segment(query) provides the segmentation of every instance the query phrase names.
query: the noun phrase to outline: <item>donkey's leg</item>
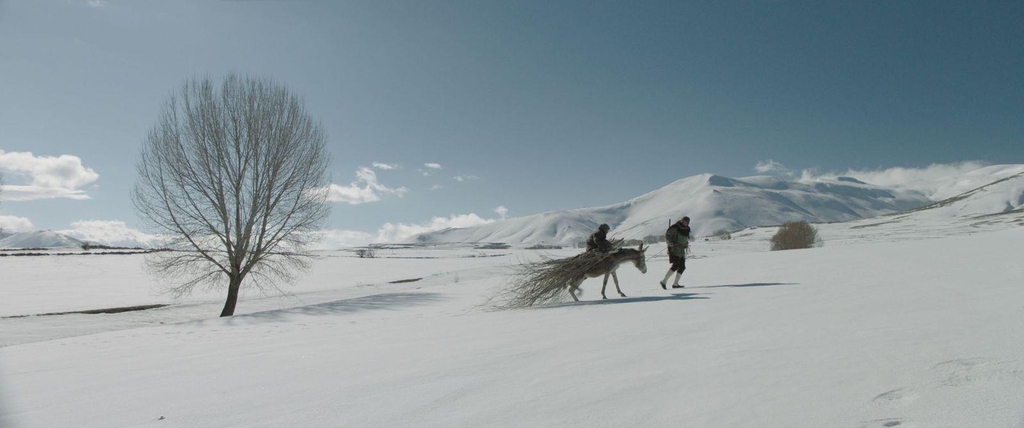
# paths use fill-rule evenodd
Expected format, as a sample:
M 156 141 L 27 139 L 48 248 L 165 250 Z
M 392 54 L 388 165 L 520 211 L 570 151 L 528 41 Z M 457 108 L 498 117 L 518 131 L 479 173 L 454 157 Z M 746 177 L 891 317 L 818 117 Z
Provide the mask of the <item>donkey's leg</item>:
M 626 296 L 621 290 L 619 287 L 619 282 L 617 278 L 617 275 L 615 271 L 611 271 L 611 275 L 614 281 L 615 286 L 617 291 L 620 295 L 622 297 L 626 297 Z
M 568 290 L 571 296 L 574 300 L 578 302 L 579 300 L 576 295 L 575 292 L 586 278 L 584 275 L 576 279 L 570 281 Z
M 601 292 L 602 296 L 602 299 L 608 299 L 605 295 L 605 291 L 608 281 L 610 273 L 606 273 L 603 279 L 603 283 Z

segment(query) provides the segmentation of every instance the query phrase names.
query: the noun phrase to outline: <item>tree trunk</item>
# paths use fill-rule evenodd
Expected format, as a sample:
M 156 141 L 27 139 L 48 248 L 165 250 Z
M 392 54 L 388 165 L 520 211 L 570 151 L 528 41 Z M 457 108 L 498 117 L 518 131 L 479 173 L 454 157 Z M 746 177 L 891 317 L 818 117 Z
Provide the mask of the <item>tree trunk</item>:
M 233 315 L 237 301 L 239 291 L 241 283 L 241 277 L 229 276 L 229 281 L 230 281 L 227 298 L 224 307 L 220 316 L 223 317 Z

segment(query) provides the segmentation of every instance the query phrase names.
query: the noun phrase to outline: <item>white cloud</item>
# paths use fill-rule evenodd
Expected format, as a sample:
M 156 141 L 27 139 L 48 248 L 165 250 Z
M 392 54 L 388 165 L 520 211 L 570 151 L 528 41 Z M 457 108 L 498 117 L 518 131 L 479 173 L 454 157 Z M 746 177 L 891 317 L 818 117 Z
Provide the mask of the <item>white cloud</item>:
M 954 176 L 958 176 L 988 166 L 984 162 L 973 161 L 948 164 L 935 164 L 922 168 L 913 168 L 895 167 L 886 169 L 870 170 L 848 170 L 841 174 L 825 174 L 821 176 L 846 176 L 855 178 L 862 181 L 882 186 L 903 187 L 912 186 L 917 183 L 932 182 Z
M 431 190 L 439 190 L 443 188 L 443 186 L 438 184 L 436 184 L 431 187 Z
M 467 175 L 463 176 L 455 176 L 451 178 L 456 181 L 463 182 L 469 180 L 474 180 L 479 179 L 479 177 L 474 175 Z
M 401 167 L 397 164 L 390 164 L 377 162 L 373 162 L 371 166 L 380 170 L 393 170 L 398 169 Z
M 21 201 L 57 198 L 80 199 L 90 199 L 88 195 L 82 188 L 96 181 L 100 177 L 94 170 L 83 166 L 80 158 L 72 155 L 50 156 L 36 156 L 29 152 L 5 152 L 0 149 L 0 168 L 3 172 L 8 183 L 4 185 L 3 200 Z M 11 184 L 19 179 L 25 180 L 28 184 Z
M 327 199 L 330 202 L 341 202 L 356 205 L 364 203 L 375 202 L 381 199 L 372 188 L 368 187 L 362 188 L 355 182 L 348 186 L 342 186 L 334 184 L 329 185 L 328 190 L 329 193 Z
M 459 215 L 453 215 L 449 217 L 436 217 L 424 224 L 419 224 L 385 223 L 378 232 L 376 239 L 376 243 L 392 243 L 401 242 L 408 238 L 418 234 L 450 228 L 460 228 L 476 226 L 494 222 L 495 220 L 482 218 L 474 213 Z
M 125 247 L 159 247 L 162 240 L 162 236 L 149 234 L 129 227 L 122 221 L 84 220 L 71 223 L 71 229 L 60 230 L 56 232 L 87 242 L 110 246 Z
M 987 166 L 985 162 L 970 161 L 947 164 L 934 164 L 920 168 L 893 167 L 884 169 L 865 169 L 861 170 L 849 169 L 843 172 L 823 172 L 816 168 L 804 169 L 798 173 L 773 160 L 769 159 L 757 163 L 755 170 L 760 173 L 781 177 L 803 183 L 812 183 L 822 180 L 835 180 L 840 177 L 850 177 L 865 183 L 894 189 L 919 192 L 930 198 L 945 198 L 969 190 L 975 181 L 971 180 L 951 180 L 950 177 L 960 177 Z
M 30 231 L 34 230 L 34 226 L 27 218 L 12 216 L 0 216 L 0 231 L 8 233 L 12 233 Z
M 382 194 L 392 194 L 402 197 L 410 190 L 406 187 L 392 188 L 386 186 L 379 183 L 375 172 L 369 168 L 362 167 L 356 171 L 357 180 L 346 186 L 334 184 L 330 184 L 327 189 L 329 202 L 341 202 L 354 205 L 371 202 L 379 201 Z
M 755 169 L 758 173 L 777 176 L 791 177 L 794 175 L 793 171 L 781 164 L 771 159 L 767 159 L 759 162 L 755 165 Z
M 499 220 L 503 220 L 507 217 L 508 209 L 503 206 L 498 206 L 492 210 L 501 217 L 497 220 L 483 218 L 474 213 L 433 218 L 428 222 L 420 224 L 388 223 L 383 224 L 377 232 L 376 236 L 365 232 L 344 230 L 323 230 L 324 239 L 319 248 L 332 248 L 362 246 L 370 244 L 385 244 L 402 242 L 411 237 L 418 234 L 452 228 L 461 228 L 477 226 L 492 223 Z
M 358 231 L 330 229 L 321 231 L 323 235 L 323 239 L 319 244 L 318 248 L 323 249 L 330 249 L 350 247 L 364 246 L 374 242 L 374 236 L 369 233 Z
M 434 173 L 444 168 L 440 164 L 436 163 L 425 163 L 424 166 L 427 170 L 421 169 L 416 170 L 421 173 L 423 177 L 429 177 Z
M 110 246 L 129 247 L 159 248 L 163 240 L 162 236 L 149 234 L 127 226 L 125 222 L 117 221 L 88 220 L 72 222 L 70 229 L 60 230 L 56 232 L 87 242 Z M 358 231 L 330 229 L 321 231 L 323 239 L 316 248 L 321 249 L 328 249 L 358 246 L 363 246 L 374 242 L 374 234 Z M 6 231 L 28 231 L 33 229 L 30 223 L 19 228 L 7 228 L 5 216 L 0 216 L 0 223 Z
M 920 191 L 931 197 L 945 188 L 951 186 L 949 178 L 961 176 L 987 166 L 986 162 L 968 161 L 949 164 L 935 164 L 922 168 L 913 168 L 895 167 L 886 169 L 868 170 L 850 170 L 840 173 L 833 172 L 827 173 L 821 173 L 813 169 L 804 170 L 797 181 L 804 182 L 812 182 L 822 179 L 835 179 L 842 176 L 854 178 L 863 182 L 875 185 L 900 189 Z M 970 189 L 960 189 L 965 191 Z
M 451 228 L 460 228 L 476 226 L 491 223 L 497 220 L 482 218 L 474 213 L 458 215 L 452 215 L 448 217 L 436 217 L 422 224 L 386 223 L 382 225 L 375 236 L 369 233 L 358 231 L 331 229 L 321 231 L 324 239 L 319 245 L 319 249 L 328 249 L 363 246 L 370 244 L 384 244 L 401 242 L 417 234 Z

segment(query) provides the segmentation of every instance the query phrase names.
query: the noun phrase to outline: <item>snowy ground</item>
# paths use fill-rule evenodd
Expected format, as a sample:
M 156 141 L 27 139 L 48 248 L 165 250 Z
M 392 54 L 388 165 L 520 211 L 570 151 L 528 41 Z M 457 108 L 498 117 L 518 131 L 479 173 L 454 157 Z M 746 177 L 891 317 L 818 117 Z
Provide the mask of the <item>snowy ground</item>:
M 1024 280 L 1022 215 L 1013 214 L 970 224 L 920 215 L 820 226 L 824 248 L 768 253 L 770 227 L 738 232 L 731 241 L 696 241 L 681 292 L 665 292 L 656 284 L 668 266 L 660 244 L 649 251 L 647 276 L 627 265 L 619 272 L 625 297 L 600 301 L 600 280 L 587 280 L 581 302 L 496 313 L 480 305 L 505 283 L 509 265 L 540 255 L 571 255 L 578 251 L 478 250 L 466 247 L 382 251 L 377 259 L 359 259 L 346 252 L 329 252 L 283 297 L 249 296 L 238 304 L 238 316 L 220 320 L 221 292 L 203 293 L 181 302 L 153 293 L 153 282 L 141 268 L 142 256 L 1 257 L 0 317 L 169 302 L 165 308 L 117 314 L 0 318 L 0 427 L 387 427 L 396 426 L 455 427 L 626 427 L 1024 427 Z

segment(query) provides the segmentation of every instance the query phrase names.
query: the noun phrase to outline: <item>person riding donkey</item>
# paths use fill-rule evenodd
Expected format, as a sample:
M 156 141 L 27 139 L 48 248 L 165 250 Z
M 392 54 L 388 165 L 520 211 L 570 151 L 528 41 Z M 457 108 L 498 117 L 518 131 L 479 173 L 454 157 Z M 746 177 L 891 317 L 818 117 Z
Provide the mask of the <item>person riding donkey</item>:
M 607 238 L 607 234 L 610 229 L 609 224 L 601 224 L 596 232 L 589 236 L 586 242 L 587 247 L 586 251 L 589 252 L 594 251 L 598 251 L 602 253 L 608 253 L 614 249 L 612 243 Z
M 685 259 L 690 237 L 691 230 L 689 226 L 690 218 L 685 216 L 669 227 L 666 233 L 666 243 L 668 248 L 670 267 L 664 278 L 660 283 L 662 289 L 667 289 L 666 283 L 674 271 L 676 274 L 671 288 L 685 288 L 679 282 L 681 275 L 685 269 Z

